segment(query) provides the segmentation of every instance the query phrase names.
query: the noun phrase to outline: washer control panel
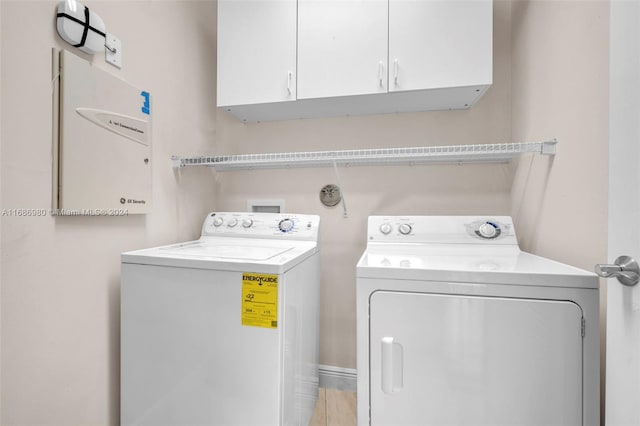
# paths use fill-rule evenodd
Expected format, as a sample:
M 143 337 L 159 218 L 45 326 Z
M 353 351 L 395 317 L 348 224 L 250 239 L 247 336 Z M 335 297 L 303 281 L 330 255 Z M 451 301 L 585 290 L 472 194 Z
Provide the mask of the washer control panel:
M 305 240 L 316 240 L 319 234 L 319 216 L 313 215 L 274 213 L 224 212 L 212 212 L 207 215 L 203 225 L 202 236 L 218 236 L 264 238 L 275 238 Z
M 286 233 L 290 232 L 294 229 L 295 221 L 291 218 L 285 218 L 279 221 L 278 227 L 280 231 Z
M 370 216 L 368 227 L 368 241 L 375 242 L 433 243 L 470 244 L 517 244 L 512 218 L 506 216 L 484 217 L 462 216 Z
M 412 229 L 412 225 L 408 223 L 401 223 L 398 227 L 398 231 L 403 235 L 408 235 L 411 233 Z
M 500 224 L 494 221 L 488 220 L 486 221 L 482 221 L 478 223 L 470 225 L 474 228 L 474 233 L 479 237 L 485 239 L 492 239 L 500 237 L 502 230 Z
M 385 235 L 386 235 L 390 234 L 393 229 L 393 226 L 388 222 L 383 222 L 379 227 L 380 232 Z

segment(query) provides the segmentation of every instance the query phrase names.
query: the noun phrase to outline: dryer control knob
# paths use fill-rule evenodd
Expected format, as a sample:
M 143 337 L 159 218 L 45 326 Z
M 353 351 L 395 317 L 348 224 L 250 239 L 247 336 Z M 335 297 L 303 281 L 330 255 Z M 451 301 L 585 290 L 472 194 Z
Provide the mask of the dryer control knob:
M 253 220 L 251 219 L 244 219 L 242 223 L 242 226 L 245 228 L 250 228 L 253 224 Z
M 284 232 L 288 232 L 292 230 L 294 225 L 294 222 L 290 219 L 284 219 L 279 222 L 279 227 L 280 231 Z
M 384 223 L 380 225 L 379 229 L 381 233 L 385 235 L 389 234 L 392 230 L 392 228 L 391 224 L 387 223 Z
M 213 225 L 216 227 L 218 227 L 223 224 L 223 218 L 221 217 L 215 217 L 213 221 Z
M 230 227 L 235 227 L 238 223 L 238 222 L 237 218 L 232 218 L 228 224 L 227 226 Z
M 498 230 L 495 225 L 492 224 L 488 222 L 481 224 L 478 229 L 478 233 L 481 237 L 486 238 L 493 238 L 497 236 Z
M 412 226 L 408 224 L 404 223 L 400 225 L 398 229 L 401 234 L 406 235 L 410 234 L 412 230 Z

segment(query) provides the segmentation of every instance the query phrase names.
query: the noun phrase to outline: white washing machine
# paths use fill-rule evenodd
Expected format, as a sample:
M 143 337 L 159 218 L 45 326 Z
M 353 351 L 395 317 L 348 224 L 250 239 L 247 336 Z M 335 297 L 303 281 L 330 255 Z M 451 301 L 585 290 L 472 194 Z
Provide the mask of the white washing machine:
M 369 217 L 367 247 L 357 266 L 357 409 L 359 425 L 545 426 L 599 425 L 599 313 L 598 278 L 592 273 L 520 251 L 510 217 Z
M 121 425 L 308 425 L 318 394 L 318 378 L 319 234 L 319 217 L 310 215 L 255 213 L 211 213 L 206 217 L 200 240 L 131 252 L 122 254 L 121 337 Z

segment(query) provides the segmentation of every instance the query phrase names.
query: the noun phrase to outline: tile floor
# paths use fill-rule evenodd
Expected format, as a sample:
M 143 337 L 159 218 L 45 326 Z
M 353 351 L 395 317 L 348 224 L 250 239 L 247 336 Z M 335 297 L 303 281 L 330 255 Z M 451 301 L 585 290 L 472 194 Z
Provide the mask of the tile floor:
M 330 389 L 320 388 L 318 401 L 309 426 L 356 426 L 356 395 L 354 392 L 342 391 L 334 389 Z

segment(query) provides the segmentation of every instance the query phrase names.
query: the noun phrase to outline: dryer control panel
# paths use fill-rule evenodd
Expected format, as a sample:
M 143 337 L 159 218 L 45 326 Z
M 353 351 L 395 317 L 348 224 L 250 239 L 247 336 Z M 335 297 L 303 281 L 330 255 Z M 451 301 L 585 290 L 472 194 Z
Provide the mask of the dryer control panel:
M 314 215 L 279 213 L 235 212 L 210 212 L 205 219 L 202 230 L 202 236 L 216 236 L 262 238 L 317 241 L 319 233 L 319 216 Z
M 368 242 L 408 243 L 432 243 L 455 244 L 485 244 L 518 245 L 512 220 L 509 216 L 482 217 L 472 216 L 370 216 L 368 226 Z

